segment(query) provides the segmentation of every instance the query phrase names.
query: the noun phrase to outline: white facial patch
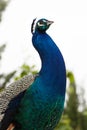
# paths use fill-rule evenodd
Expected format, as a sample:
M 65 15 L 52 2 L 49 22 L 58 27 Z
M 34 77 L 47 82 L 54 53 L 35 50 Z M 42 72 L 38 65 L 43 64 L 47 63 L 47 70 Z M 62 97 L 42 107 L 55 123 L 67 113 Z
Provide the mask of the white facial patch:
M 39 22 L 38 21 L 38 26 L 43 26 L 45 24 L 43 24 Z

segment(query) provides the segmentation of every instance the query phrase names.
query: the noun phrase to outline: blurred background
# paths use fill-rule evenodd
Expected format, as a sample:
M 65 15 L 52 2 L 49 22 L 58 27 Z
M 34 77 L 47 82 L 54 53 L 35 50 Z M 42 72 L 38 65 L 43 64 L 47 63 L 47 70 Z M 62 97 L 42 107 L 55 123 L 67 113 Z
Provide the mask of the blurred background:
M 31 31 L 31 24 L 33 19 L 37 17 L 37 19 L 42 18 L 46 18 L 54 21 L 54 23 L 49 29 L 47 32 L 53 39 L 57 44 L 61 51 L 65 60 L 66 67 L 67 71 L 67 84 L 66 99 L 64 112 L 60 122 L 56 128 L 54 129 L 57 130 L 87 130 L 87 77 L 87 68 L 86 70 L 87 64 L 86 58 L 87 54 L 87 44 L 86 46 L 87 40 L 87 1 L 85 0 L 72 0 L 74 1 L 67 0 L 63 0 L 59 1 L 55 0 L 46 0 L 42 1 L 38 0 L 34 1 L 35 0 L 0 0 L 0 91 L 1 91 L 11 83 L 19 79 L 28 74 L 35 74 L 40 71 L 41 65 L 41 64 L 39 56 L 35 49 L 33 48 L 31 40 L 32 36 Z

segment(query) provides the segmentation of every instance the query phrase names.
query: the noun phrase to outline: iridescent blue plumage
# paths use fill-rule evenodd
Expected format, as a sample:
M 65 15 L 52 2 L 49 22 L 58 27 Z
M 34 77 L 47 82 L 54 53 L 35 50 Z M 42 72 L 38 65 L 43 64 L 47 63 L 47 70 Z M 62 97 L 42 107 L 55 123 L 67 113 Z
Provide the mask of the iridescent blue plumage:
M 40 56 L 42 62 L 42 66 L 38 76 L 36 78 L 32 85 L 27 89 L 22 99 L 13 121 L 15 125 L 15 126 L 14 130 L 53 130 L 56 125 L 59 121 L 62 113 L 63 112 L 65 96 L 66 82 L 66 74 L 65 65 L 62 54 L 57 46 L 51 38 L 46 32 L 46 31 L 53 22 L 49 21 L 45 19 L 40 19 L 36 24 L 35 30 L 33 33 L 32 41 L 35 48 L 38 52 Z

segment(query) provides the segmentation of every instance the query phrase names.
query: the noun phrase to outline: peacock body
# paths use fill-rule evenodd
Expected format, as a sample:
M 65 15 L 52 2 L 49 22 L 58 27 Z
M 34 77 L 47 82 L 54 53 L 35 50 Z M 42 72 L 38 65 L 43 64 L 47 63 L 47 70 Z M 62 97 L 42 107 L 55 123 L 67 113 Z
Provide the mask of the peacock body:
M 20 96 L 20 102 L 18 99 L 18 103 L 17 108 L 11 122 L 10 123 L 14 124 L 13 130 L 53 130 L 59 121 L 62 113 L 63 112 L 65 96 L 66 82 L 66 72 L 64 60 L 62 55 L 59 49 L 55 43 L 52 39 L 46 32 L 46 31 L 53 22 L 45 19 L 39 19 L 41 20 L 37 21 L 35 28 L 35 30 L 32 30 L 33 37 L 32 38 L 33 45 L 38 52 L 40 56 L 42 62 L 42 66 L 40 71 L 38 75 L 35 79 L 33 83 L 30 85 L 26 91 L 22 93 L 22 96 Z M 33 22 L 32 27 L 34 23 L 35 22 Z M 10 125 L 9 123 L 8 127 Z M 0 129 L 3 130 L 5 129 Z

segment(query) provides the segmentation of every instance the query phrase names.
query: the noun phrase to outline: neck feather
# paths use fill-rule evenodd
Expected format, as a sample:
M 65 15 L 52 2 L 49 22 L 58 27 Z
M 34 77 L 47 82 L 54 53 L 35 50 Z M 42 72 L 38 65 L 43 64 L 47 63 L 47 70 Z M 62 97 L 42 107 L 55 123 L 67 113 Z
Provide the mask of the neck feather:
M 61 85 L 64 90 L 62 91 L 65 91 L 66 78 L 66 74 L 64 61 L 61 53 L 59 49 L 51 38 L 50 36 L 45 33 L 41 34 L 43 33 L 40 33 L 36 32 L 33 37 L 33 44 L 34 46 L 38 52 L 40 56 L 42 63 L 42 67 L 39 74 L 47 85 L 52 86 L 54 86 L 54 88 L 58 88 L 58 90 Z

